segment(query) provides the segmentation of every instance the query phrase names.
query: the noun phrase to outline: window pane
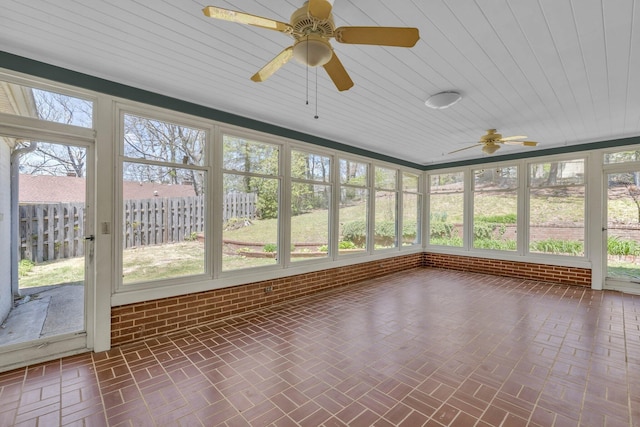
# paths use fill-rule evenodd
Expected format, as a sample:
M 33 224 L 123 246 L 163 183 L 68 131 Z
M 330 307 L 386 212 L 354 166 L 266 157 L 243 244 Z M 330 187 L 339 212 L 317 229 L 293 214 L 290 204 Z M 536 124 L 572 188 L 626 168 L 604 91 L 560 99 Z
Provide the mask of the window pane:
M 170 167 L 143 165 L 132 163 L 123 163 L 123 231 L 122 274 L 124 283 L 144 282 L 200 274 L 205 272 L 204 226 L 206 217 L 204 187 L 207 178 L 204 172 Z
M 474 171 L 474 191 L 488 191 L 510 189 L 517 189 L 518 185 L 517 167 L 513 166 L 493 169 L 480 169 Z
M 260 142 L 247 140 L 242 138 L 225 135 L 223 138 L 223 168 L 229 170 L 266 175 L 277 175 L 278 171 L 279 151 L 277 146 Z
M 545 187 L 584 184 L 584 159 L 577 160 L 553 162 L 534 164 L 530 165 L 530 187 Z
M 418 192 L 419 188 L 419 176 L 415 174 L 407 173 L 402 173 L 402 191 Z
M 529 230 L 530 238 L 529 251 L 535 253 L 545 253 L 578 256 L 584 256 L 585 214 L 585 186 L 566 186 L 568 187 L 540 188 L 530 190 L 530 226 Z
M 430 184 L 429 193 L 439 193 L 464 192 L 464 172 L 456 172 L 458 173 L 453 173 L 434 175 L 430 175 L 429 180 Z
M 204 149 L 205 131 L 171 123 L 132 115 L 124 114 L 124 155 L 129 158 L 151 160 L 177 164 L 202 166 L 205 162 Z
M 640 147 L 635 150 L 629 150 L 621 151 L 613 153 L 606 153 L 604 156 L 604 163 L 607 164 L 621 163 L 630 162 L 635 162 L 640 161 Z
M 394 169 L 383 168 L 379 167 L 375 167 L 375 187 L 382 189 L 396 189 L 396 177 L 397 171 Z
M 422 197 L 418 194 L 405 192 L 403 195 L 403 218 L 402 245 L 405 246 L 415 245 L 421 243 L 421 225 L 420 221 L 421 215 L 421 205 Z
M 367 239 L 368 197 L 368 190 L 364 188 L 342 187 L 340 195 L 339 219 L 340 229 L 339 254 L 347 254 L 355 252 L 361 252 L 366 250 Z
M 291 226 L 291 261 L 328 256 L 329 232 L 329 209 L 331 197 L 330 192 L 330 187 L 326 185 L 314 185 L 303 183 L 292 183 L 291 207 L 292 211 Z
M 375 194 L 375 234 L 374 238 L 375 245 L 375 249 L 381 249 L 397 247 L 396 225 L 397 199 L 396 192 L 379 190 Z
M 463 223 L 464 193 L 452 193 L 450 194 L 430 194 L 430 215 L 429 243 L 432 245 L 439 245 L 461 247 L 463 246 L 462 231 Z
M 293 178 L 301 179 L 324 182 L 330 182 L 330 157 L 293 150 L 292 153 L 292 159 L 291 174 Z
M 529 202 L 530 206 L 529 243 L 529 253 L 544 253 L 577 256 L 584 256 L 585 212 L 584 159 L 577 160 L 532 164 L 529 171 L 530 183 Z
M 474 193 L 473 243 L 473 248 L 515 251 L 517 248 L 517 237 L 516 233 L 517 221 L 517 193 L 514 189 L 513 191 L 478 191 Z
M 12 83 L 0 82 L 0 98 L 6 98 L 7 102 L 0 102 L 0 112 L 27 117 L 37 118 L 43 120 L 89 128 L 93 128 L 93 102 L 88 100 Z
M 223 215 L 222 270 L 231 270 L 277 264 L 279 179 L 230 174 L 223 174 Z
M 367 186 L 368 164 L 344 159 L 340 159 L 340 184 L 347 184 L 357 186 Z

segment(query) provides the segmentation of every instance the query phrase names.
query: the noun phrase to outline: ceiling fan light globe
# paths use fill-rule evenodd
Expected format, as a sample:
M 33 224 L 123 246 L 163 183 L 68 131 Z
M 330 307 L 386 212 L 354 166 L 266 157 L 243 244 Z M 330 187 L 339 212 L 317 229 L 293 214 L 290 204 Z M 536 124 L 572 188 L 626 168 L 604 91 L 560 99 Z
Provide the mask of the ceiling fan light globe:
M 493 144 L 487 144 L 482 147 L 482 151 L 486 154 L 490 155 L 496 152 L 500 147 L 499 145 Z
M 322 66 L 329 62 L 333 54 L 332 48 L 328 41 L 319 36 L 310 35 L 296 42 L 293 48 L 293 57 L 302 64 L 312 67 Z

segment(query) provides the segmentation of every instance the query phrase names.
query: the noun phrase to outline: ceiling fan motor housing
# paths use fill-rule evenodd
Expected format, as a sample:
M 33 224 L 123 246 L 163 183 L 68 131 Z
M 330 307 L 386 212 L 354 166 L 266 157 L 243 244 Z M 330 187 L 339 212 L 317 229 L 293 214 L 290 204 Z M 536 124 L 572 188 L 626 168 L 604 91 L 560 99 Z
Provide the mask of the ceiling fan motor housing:
M 294 36 L 303 36 L 312 33 L 321 35 L 328 38 L 332 37 L 335 27 L 332 14 L 331 13 L 327 19 L 323 20 L 310 16 L 308 12 L 308 2 L 304 2 L 306 3 L 300 8 L 293 12 L 290 19 L 290 24 L 293 28 Z
M 311 67 L 315 67 L 325 65 L 331 58 L 333 54 L 332 48 L 328 40 L 333 34 L 334 26 L 333 19 L 331 15 L 325 20 L 320 20 L 309 15 L 308 10 L 308 3 L 302 6 L 291 15 L 290 24 L 293 28 L 293 35 L 296 40 L 293 49 L 293 56 L 298 62 Z
M 487 129 L 487 134 L 481 137 L 481 142 L 490 143 L 496 142 L 501 140 L 502 139 L 502 135 L 498 133 L 496 133 L 496 129 L 489 129 L 488 131 Z

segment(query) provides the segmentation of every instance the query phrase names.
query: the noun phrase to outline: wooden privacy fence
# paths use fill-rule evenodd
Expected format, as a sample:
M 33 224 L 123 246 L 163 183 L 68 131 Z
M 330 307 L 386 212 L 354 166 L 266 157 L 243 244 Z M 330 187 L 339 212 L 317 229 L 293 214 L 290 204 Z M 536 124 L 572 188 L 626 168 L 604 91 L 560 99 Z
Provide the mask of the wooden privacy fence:
M 21 241 L 20 248 L 20 259 L 27 259 L 35 262 L 76 257 L 84 254 L 84 203 L 60 203 L 56 204 L 19 205 L 19 216 L 20 220 L 19 231 Z
M 206 214 L 203 196 L 198 197 L 134 199 L 124 201 L 123 212 L 123 249 L 147 245 L 155 245 L 194 239 L 197 233 L 203 232 Z M 27 204 L 19 206 L 20 224 L 20 258 L 36 262 L 75 257 L 84 255 L 84 203 L 59 203 L 57 204 Z M 223 202 L 223 219 L 238 218 L 256 219 L 256 195 L 252 193 L 231 193 L 226 196 Z
M 204 198 L 200 197 L 168 198 L 135 199 L 125 201 L 123 208 L 123 248 L 128 248 L 149 245 L 154 245 L 171 242 L 178 242 L 188 240 L 197 233 L 203 231 L 205 211 Z

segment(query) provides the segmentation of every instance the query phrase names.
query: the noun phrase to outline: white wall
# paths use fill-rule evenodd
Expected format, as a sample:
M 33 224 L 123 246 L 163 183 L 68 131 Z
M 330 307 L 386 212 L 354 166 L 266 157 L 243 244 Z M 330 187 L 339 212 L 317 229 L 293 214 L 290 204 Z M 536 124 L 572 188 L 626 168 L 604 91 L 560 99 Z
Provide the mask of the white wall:
M 11 223 L 10 218 L 10 150 L 7 144 L 0 139 L 0 242 L 10 242 Z M 0 245 L 0 323 L 2 323 L 10 311 L 12 304 L 11 279 L 11 259 L 10 255 L 11 245 Z

